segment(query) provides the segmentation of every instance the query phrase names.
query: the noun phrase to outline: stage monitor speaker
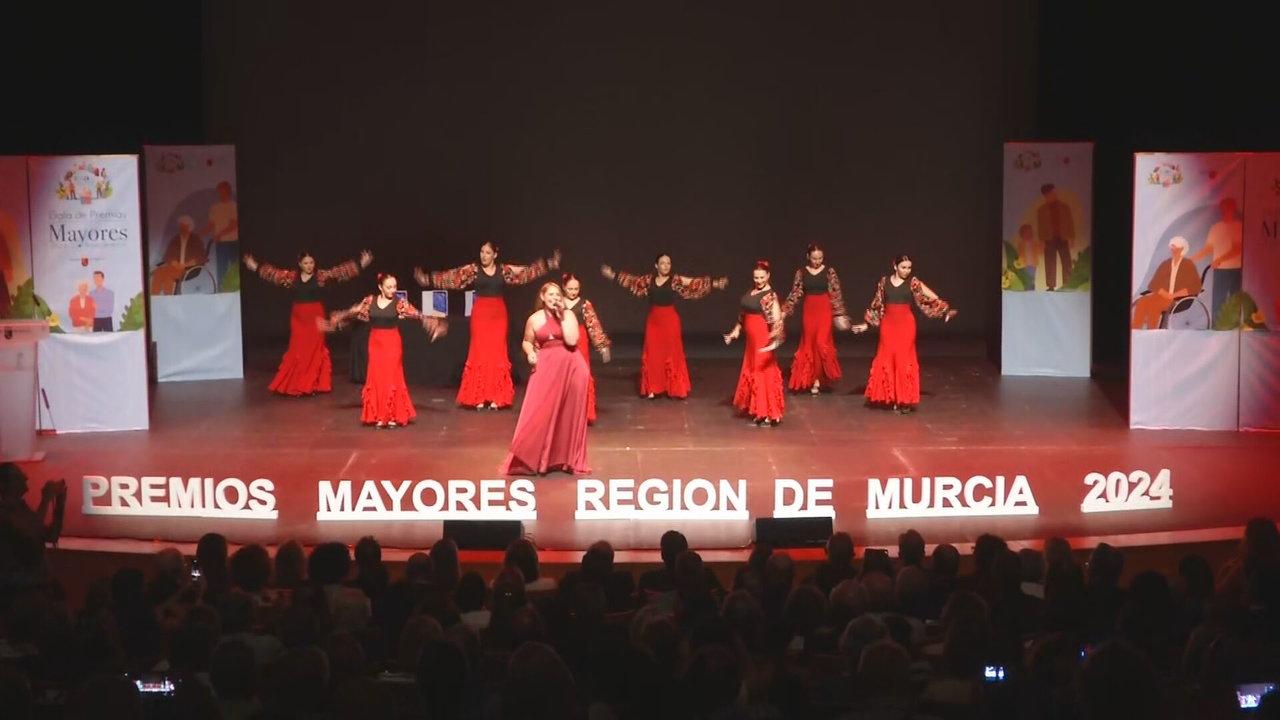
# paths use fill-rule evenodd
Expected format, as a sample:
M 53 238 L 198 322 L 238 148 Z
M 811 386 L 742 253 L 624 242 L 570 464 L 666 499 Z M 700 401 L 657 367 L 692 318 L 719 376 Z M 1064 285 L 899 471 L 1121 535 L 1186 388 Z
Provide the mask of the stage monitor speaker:
M 522 522 L 515 520 L 445 520 L 443 524 L 444 537 L 454 540 L 460 550 L 505 550 L 511 542 L 522 537 L 524 532 Z
M 768 544 L 776 548 L 797 547 L 823 547 L 833 532 L 833 520 L 829 517 L 805 517 L 803 518 L 757 518 L 755 526 L 755 542 Z

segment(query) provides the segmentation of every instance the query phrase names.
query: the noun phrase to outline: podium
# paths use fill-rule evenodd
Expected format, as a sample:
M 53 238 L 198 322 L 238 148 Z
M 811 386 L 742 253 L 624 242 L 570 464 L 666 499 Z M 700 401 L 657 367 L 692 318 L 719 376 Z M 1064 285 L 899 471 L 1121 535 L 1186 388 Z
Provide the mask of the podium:
M 45 453 L 36 451 L 38 393 L 37 370 L 37 354 L 38 342 L 49 335 L 49 326 L 45 320 L 22 320 L 0 319 L 0 397 L 5 399 L 0 405 L 0 461 L 40 461 Z

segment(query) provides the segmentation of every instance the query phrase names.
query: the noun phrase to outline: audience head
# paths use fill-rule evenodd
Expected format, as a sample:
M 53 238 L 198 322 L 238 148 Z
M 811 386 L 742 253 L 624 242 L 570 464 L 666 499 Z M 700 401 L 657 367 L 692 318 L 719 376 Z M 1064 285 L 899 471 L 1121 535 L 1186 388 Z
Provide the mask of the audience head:
M 307 557 L 302 544 L 295 540 L 290 540 L 280 545 L 277 550 L 275 558 L 275 568 L 276 584 L 281 587 L 288 588 L 297 588 L 307 581 L 306 575 Z
M 346 580 L 351 568 L 351 557 L 346 545 L 335 542 L 326 542 L 318 545 L 313 549 L 308 561 L 308 573 L 311 580 L 314 584 L 322 586 L 339 584 Z
M 835 532 L 827 541 L 825 550 L 828 562 L 833 565 L 847 568 L 853 564 L 855 549 L 852 537 L 847 532 Z
M 531 540 L 526 537 L 515 539 L 508 547 L 504 557 L 504 566 L 519 569 L 526 583 L 532 583 L 539 579 L 540 573 L 539 561 L 537 548 Z
M 242 547 L 231 556 L 229 564 L 230 577 L 232 585 L 248 593 L 258 593 L 264 590 L 270 582 L 271 570 L 271 559 L 268 552 L 263 546 L 256 544 L 251 544 Z
M 909 529 L 898 536 L 899 562 L 904 566 L 922 566 L 925 555 L 925 541 L 921 533 L 913 529 Z
M 442 590 L 451 593 L 456 586 L 461 574 L 458 547 L 452 538 L 442 538 L 432 545 L 430 553 L 434 568 L 434 583 Z
M 688 541 L 683 534 L 675 530 L 667 530 L 660 538 L 660 554 L 665 567 L 668 572 L 674 572 L 677 559 L 680 555 L 689 549 Z

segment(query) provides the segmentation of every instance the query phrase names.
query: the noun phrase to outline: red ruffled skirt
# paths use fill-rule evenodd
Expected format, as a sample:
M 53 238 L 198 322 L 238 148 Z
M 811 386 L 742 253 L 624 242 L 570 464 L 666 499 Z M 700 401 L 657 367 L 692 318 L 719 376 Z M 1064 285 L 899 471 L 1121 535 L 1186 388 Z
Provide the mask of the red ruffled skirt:
M 295 396 L 331 391 L 331 361 L 324 333 L 318 328 L 317 321 L 327 319 L 323 304 L 319 302 L 294 303 L 291 312 L 291 329 L 288 346 L 269 389 L 272 392 L 284 395 Z
M 665 394 L 673 398 L 687 398 L 691 388 L 682 339 L 682 328 L 680 318 L 674 306 L 655 306 L 650 307 L 646 322 L 646 328 L 642 354 L 640 392 L 641 396 Z
M 456 399 L 458 406 L 472 407 L 485 403 L 494 403 L 500 407 L 510 407 L 514 399 L 514 387 L 511 377 L 511 364 L 508 352 L 508 315 L 505 300 L 499 297 L 485 297 L 475 296 L 470 323 L 470 343 L 461 383 Z
M 760 352 L 761 348 L 771 343 L 767 322 L 761 314 L 750 313 L 743 316 L 743 327 L 745 339 L 744 357 L 741 372 L 733 400 L 734 407 L 744 412 L 752 418 L 778 420 L 782 418 L 785 402 L 781 370 L 777 362 L 776 351 Z
M 865 395 L 868 401 L 875 404 L 888 404 L 902 406 L 914 406 L 920 402 L 920 376 L 916 348 L 916 320 L 910 305 L 902 303 L 885 304 L 884 314 L 881 320 L 877 352 L 873 360 Z
M 596 419 L 596 396 L 594 375 L 591 372 L 591 359 L 590 355 L 591 347 L 584 337 L 579 342 L 576 348 L 583 358 L 586 364 L 588 371 L 588 388 L 587 417 L 589 423 L 594 423 Z M 582 334 L 585 335 L 585 329 Z
M 811 389 L 816 380 L 821 386 L 829 386 L 843 377 L 834 343 L 833 318 L 829 295 L 823 294 L 806 294 L 803 307 L 803 332 L 792 364 L 788 387 L 794 391 L 806 391 Z
M 365 384 L 362 393 L 363 408 L 361 418 L 362 422 L 368 424 L 395 422 L 400 425 L 405 425 L 416 416 L 404 377 L 402 341 L 399 328 L 371 328 L 368 343 L 368 366 Z

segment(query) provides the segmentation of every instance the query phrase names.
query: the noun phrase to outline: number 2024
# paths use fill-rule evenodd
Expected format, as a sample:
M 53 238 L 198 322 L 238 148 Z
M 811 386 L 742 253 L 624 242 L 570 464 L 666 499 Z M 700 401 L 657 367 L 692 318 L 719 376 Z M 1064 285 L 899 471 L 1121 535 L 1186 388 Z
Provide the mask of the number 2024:
M 1141 470 L 1128 473 L 1117 471 L 1105 475 L 1097 472 L 1087 473 L 1083 482 L 1091 487 L 1081 506 L 1082 512 L 1097 512 L 1146 509 L 1172 508 L 1171 471 L 1166 468 L 1159 471 L 1154 479 L 1146 472 Z

